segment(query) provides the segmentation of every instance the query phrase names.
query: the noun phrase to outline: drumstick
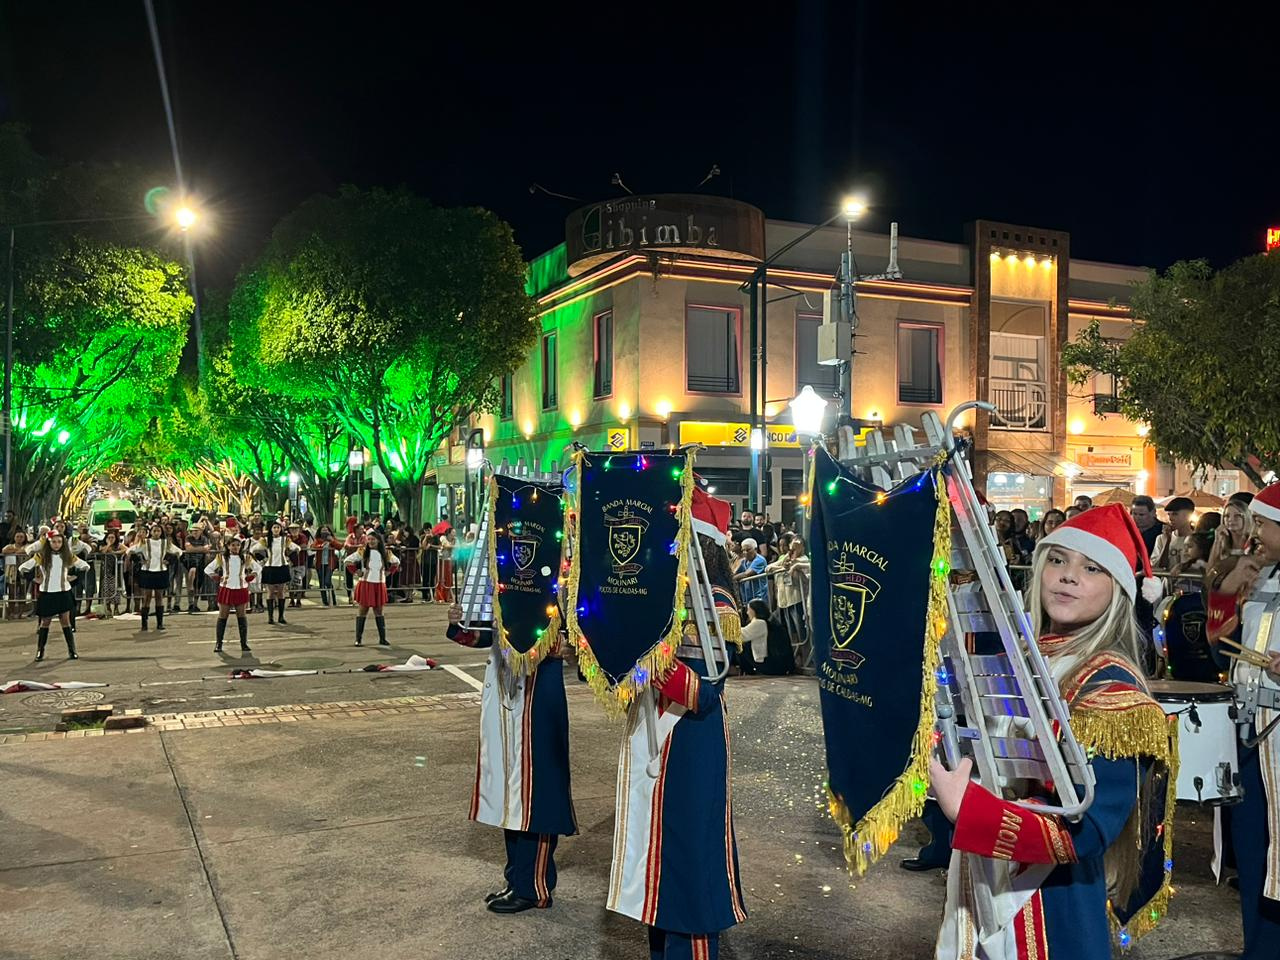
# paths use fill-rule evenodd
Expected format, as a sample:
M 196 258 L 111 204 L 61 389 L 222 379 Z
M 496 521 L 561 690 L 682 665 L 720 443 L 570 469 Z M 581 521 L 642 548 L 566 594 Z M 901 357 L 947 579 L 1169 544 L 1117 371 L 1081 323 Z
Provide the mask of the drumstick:
M 1240 661 L 1250 665 L 1262 668 L 1269 667 L 1270 661 L 1260 656 L 1247 651 L 1240 653 L 1236 653 L 1229 650 L 1222 650 L 1221 653 L 1225 656 L 1234 660 Z
M 1219 639 L 1219 643 L 1224 643 L 1252 657 L 1264 662 L 1269 663 L 1270 659 L 1267 655 L 1246 646 L 1227 637 L 1223 637 Z

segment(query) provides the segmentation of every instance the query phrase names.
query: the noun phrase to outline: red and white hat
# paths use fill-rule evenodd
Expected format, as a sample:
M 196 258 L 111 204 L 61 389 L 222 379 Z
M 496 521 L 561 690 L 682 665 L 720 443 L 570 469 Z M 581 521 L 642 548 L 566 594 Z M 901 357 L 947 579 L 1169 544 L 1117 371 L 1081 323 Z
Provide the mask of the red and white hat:
M 707 536 L 722 546 L 726 543 L 729 521 L 732 515 L 732 504 L 708 494 L 699 487 L 694 486 L 691 507 L 691 525 L 694 532 Z
M 1257 515 L 1271 520 L 1280 524 L 1280 482 L 1274 482 L 1266 487 L 1254 497 L 1250 504 L 1250 511 Z
M 1055 545 L 1081 553 L 1108 571 L 1132 600 L 1136 599 L 1137 583 L 1134 575 L 1140 571 L 1142 575 L 1142 596 L 1153 605 L 1163 593 L 1162 581 L 1153 577 L 1148 552 L 1136 524 L 1126 509 L 1118 503 L 1093 508 L 1061 524 L 1036 544 L 1036 553 Z

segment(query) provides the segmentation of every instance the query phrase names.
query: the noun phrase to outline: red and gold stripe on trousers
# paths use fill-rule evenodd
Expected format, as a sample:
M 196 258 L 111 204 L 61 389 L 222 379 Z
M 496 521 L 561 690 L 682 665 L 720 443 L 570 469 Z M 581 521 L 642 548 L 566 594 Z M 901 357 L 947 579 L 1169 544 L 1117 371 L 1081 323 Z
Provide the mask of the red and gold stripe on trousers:
M 1045 929 L 1042 895 L 1038 890 L 1015 918 L 1018 960 L 1048 960 L 1049 952 Z
M 661 873 L 663 805 L 668 759 L 672 738 L 668 736 L 662 746 L 660 771 L 654 787 L 653 797 L 650 814 L 650 825 L 644 902 L 641 920 L 646 924 L 655 925 L 658 909 L 659 890 Z
M 546 907 L 550 901 L 550 893 L 547 883 L 547 875 L 551 854 L 551 835 L 545 834 L 539 834 L 533 877 L 533 883 L 538 907 Z

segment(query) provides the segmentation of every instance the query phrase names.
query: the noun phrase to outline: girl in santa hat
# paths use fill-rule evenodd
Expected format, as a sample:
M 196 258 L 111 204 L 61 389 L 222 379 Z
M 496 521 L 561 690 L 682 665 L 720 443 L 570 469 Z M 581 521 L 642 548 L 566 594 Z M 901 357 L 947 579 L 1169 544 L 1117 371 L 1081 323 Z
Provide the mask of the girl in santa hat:
M 931 773 L 936 801 L 955 827 L 946 911 L 936 950 L 937 959 L 1011 960 L 1029 955 L 1088 960 L 1111 956 L 1112 923 L 1122 946 L 1146 930 L 1164 912 L 1170 889 L 1169 829 L 1173 810 L 1170 771 L 1176 749 L 1168 719 L 1149 693 L 1143 673 L 1134 607 L 1141 575 L 1143 596 L 1152 602 L 1160 596 L 1160 581 L 1152 579 L 1148 556 L 1136 525 L 1119 504 L 1095 508 L 1060 525 L 1036 545 L 1030 587 L 1030 621 L 1070 713 L 1071 730 L 1088 753 L 1096 784 L 1094 801 L 1077 823 L 1010 802 L 970 778 L 973 763 L 967 758 L 952 772 L 933 761 Z M 979 876 L 987 876 L 991 909 L 980 911 L 975 894 Z
M 369 610 L 373 609 L 380 645 L 390 645 L 386 638 L 385 623 L 383 609 L 387 601 L 386 577 L 398 569 L 399 562 L 396 556 L 387 550 L 382 535 L 373 530 L 365 536 L 363 545 L 354 553 L 344 557 L 343 562 L 347 569 L 357 576 L 354 597 L 357 608 L 355 646 L 361 646 L 366 618 Z
M 82 574 L 89 569 L 89 564 L 74 554 L 63 532 L 55 528 L 39 541 L 35 553 L 17 568 L 21 574 L 36 570 L 39 587 L 36 604 L 36 615 L 39 619 L 37 661 L 43 660 L 51 621 L 56 617 L 62 626 L 69 659 L 78 659 L 73 629 L 69 618 L 76 603 L 73 590 L 73 579 L 76 574 Z

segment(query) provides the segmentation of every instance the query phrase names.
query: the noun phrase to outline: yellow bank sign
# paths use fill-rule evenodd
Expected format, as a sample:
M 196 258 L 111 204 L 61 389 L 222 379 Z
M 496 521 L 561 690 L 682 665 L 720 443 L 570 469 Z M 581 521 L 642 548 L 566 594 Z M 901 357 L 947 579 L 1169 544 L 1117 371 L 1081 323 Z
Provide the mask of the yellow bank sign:
M 630 432 L 629 428 L 621 427 L 623 428 L 611 428 L 606 435 L 606 443 L 607 449 L 611 452 L 621 452 L 630 449 Z
M 679 425 L 679 441 L 681 445 L 688 443 L 700 443 L 709 447 L 722 446 L 750 448 L 750 425 L 746 423 L 683 421 Z M 787 425 L 774 425 L 766 428 L 769 447 L 798 449 L 802 446 L 797 438 L 794 427 Z

